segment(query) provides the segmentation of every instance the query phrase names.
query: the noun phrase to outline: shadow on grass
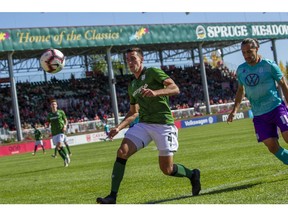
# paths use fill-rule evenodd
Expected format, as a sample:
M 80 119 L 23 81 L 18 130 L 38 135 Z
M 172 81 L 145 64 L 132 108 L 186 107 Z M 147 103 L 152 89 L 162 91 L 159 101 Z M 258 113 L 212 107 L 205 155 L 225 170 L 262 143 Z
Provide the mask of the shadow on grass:
M 211 195 L 212 194 L 218 194 L 233 191 L 241 190 L 251 188 L 259 184 L 261 184 L 261 182 L 257 183 L 251 184 L 249 184 L 238 186 L 231 187 L 220 189 L 210 189 L 206 191 L 205 190 L 201 192 L 200 192 L 199 196 Z M 187 196 L 183 196 L 167 199 L 154 201 L 150 201 L 144 204 L 156 204 L 165 203 L 165 202 L 181 200 L 189 198 L 194 198 L 194 196 L 190 195 L 185 195 Z M 197 197 L 196 195 L 195 199 Z
M 59 169 L 59 167 L 52 167 L 50 168 L 42 169 L 30 171 L 16 173 L 3 175 L 0 175 L 0 177 L 8 177 L 22 175 L 28 174 L 37 173 L 41 172 L 46 171 L 57 169 Z M 61 168 L 63 169 L 62 165 Z

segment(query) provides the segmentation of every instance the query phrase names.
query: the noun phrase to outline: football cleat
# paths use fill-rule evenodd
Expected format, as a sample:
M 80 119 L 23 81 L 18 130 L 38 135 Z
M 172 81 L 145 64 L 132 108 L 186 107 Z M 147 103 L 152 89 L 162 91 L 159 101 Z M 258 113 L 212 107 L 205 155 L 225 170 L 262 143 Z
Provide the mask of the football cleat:
M 68 160 L 66 158 L 64 161 L 64 167 L 68 167 L 69 165 Z
M 67 161 L 69 165 L 71 161 L 69 155 L 67 155 Z
M 116 199 L 110 195 L 109 195 L 104 198 L 98 197 L 96 200 L 97 203 L 102 204 L 116 204 Z
M 191 170 L 193 171 L 192 176 L 190 180 L 192 187 L 192 194 L 193 196 L 197 196 L 199 193 L 201 189 L 200 176 L 200 170 L 196 169 L 193 169 L 195 170 Z

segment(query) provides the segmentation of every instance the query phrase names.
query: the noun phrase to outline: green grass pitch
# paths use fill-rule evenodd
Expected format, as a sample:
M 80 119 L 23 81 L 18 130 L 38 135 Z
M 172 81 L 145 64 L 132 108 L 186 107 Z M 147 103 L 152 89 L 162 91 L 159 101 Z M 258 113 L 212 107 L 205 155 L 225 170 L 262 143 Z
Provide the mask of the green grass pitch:
M 158 153 L 153 142 L 130 158 L 127 163 L 126 170 L 119 192 L 117 203 L 122 204 L 288 204 L 288 167 L 283 164 L 270 153 L 262 143 L 257 143 L 251 119 L 237 120 L 230 124 L 223 123 L 183 129 L 179 129 L 179 148 L 174 158 L 175 163 L 180 163 L 190 168 L 199 168 L 201 172 L 202 191 L 198 197 L 191 196 L 191 188 L 189 180 L 185 178 L 166 177 L 160 170 L 158 164 Z M 0 204 L 94 204 L 97 196 L 106 196 L 110 191 L 110 179 L 113 165 L 121 139 L 111 142 L 104 142 L 75 146 L 71 146 L 72 154 L 70 167 L 64 168 L 63 161 L 59 156 L 55 160 L 51 156 L 54 150 L 49 150 L 45 156 L 40 149 L 34 157 L 29 153 L 4 157 L 0 157 Z M 288 147 L 280 137 L 280 144 L 284 147 Z

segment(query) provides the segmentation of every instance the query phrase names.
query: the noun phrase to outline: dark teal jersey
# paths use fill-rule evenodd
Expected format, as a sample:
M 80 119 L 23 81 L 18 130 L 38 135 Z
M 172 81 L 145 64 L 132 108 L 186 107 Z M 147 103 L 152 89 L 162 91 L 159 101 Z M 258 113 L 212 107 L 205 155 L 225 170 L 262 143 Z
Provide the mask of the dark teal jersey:
M 261 59 L 260 62 L 253 66 L 248 65 L 246 62 L 240 65 L 237 69 L 237 77 L 239 84 L 245 86 L 245 95 L 249 100 L 251 104 L 252 110 L 254 115 L 257 116 L 270 112 L 282 103 L 282 100 L 277 88 L 276 83 L 284 76 L 280 69 L 278 65 L 273 61 L 266 59 Z
M 151 123 L 160 124 L 174 124 L 174 118 L 173 118 L 169 104 L 169 96 L 146 97 L 142 97 L 141 93 L 140 93 L 143 88 L 148 88 L 152 90 L 156 90 L 165 88 L 163 81 L 169 77 L 165 72 L 160 69 L 156 68 L 150 68 L 146 69 L 144 68 L 141 74 L 138 79 L 134 78 L 129 85 L 128 90 L 131 105 L 138 104 L 140 108 L 139 111 L 139 122 Z

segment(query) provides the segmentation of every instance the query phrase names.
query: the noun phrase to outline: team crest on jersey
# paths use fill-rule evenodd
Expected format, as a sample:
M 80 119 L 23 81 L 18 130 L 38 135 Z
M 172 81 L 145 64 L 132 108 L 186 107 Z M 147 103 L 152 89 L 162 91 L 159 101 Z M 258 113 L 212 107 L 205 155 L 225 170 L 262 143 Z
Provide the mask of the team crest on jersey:
M 141 77 L 141 81 L 145 80 L 145 75 L 144 73 Z
M 247 85 L 248 86 L 256 86 L 259 82 L 259 78 L 258 74 L 249 74 L 247 77 L 246 75 L 245 82 Z

